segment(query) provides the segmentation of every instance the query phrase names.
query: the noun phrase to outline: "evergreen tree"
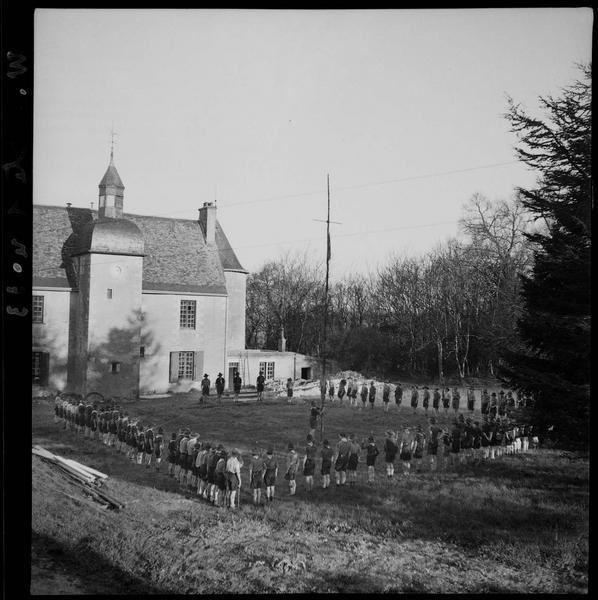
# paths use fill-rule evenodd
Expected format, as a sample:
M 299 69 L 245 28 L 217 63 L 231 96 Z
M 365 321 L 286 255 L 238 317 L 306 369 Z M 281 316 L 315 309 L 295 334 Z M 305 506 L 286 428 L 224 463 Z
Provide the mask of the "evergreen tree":
M 544 119 L 532 117 L 510 98 L 507 117 L 519 141 L 516 151 L 519 158 L 539 173 L 535 189 L 518 189 L 524 205 L 542 225 L 542 229 L 527 236 L 534 246 L 534 265 L 530 276 L 522 276 L 524 312 L 517 325 L 524 346 L 503 350 L 504 363 L 501 373 L 503 379 L 511 388 L 534 393 L 534 418 L 544 425 L 554 424 L 554 433 L 562 440 L 587 442 L 589 411 L 590 347 L 590 263 L 592 190 L 591 167 L 591 67 L 581 67 L 582 78 L 564 90 L 559 98 L 540 98 Z

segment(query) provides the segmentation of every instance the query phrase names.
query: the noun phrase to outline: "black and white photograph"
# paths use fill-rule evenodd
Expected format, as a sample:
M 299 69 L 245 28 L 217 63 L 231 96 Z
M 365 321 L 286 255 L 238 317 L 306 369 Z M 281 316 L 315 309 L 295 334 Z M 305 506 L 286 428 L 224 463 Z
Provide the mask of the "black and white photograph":
M 592 27 L 592 8 L 512 8 L 460 9 L 327 9 L 37 8 L 33 14 L 33 99 L 31 294 L 23 337 L 32 336 L 30 595 L 393 593 L 588 594 L 590 342 Z M 19 401 L 29 413 L 27 380 L 20 382 Z M 26 251 L 12 235 L 12 254 Z

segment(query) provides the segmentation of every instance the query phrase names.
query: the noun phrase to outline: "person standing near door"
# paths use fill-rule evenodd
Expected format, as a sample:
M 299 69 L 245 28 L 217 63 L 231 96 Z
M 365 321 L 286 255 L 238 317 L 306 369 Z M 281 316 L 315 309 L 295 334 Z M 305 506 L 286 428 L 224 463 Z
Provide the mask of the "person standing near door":
M 217 393 L 218 403 L 221 404 L 222 396 L 224 392 L 225 386 L 225 380 L 222 374 L 223 373 L 218 373 L 218 376 L 215 382 L 216 388 Z
M 262 402 L 262 397 L 263 395 L 265 378 L 263 374 L 263 371 L 260 371 L 260 373 L 257 378 L 256 383 L 257 398 L 257 402 Z
M 239 371 L 234 371 L 233 380 L 234 399 L 233 400 L 234 403 L 238 402 L 239 396 L 241 389 L 242 384 L 242 380 L 238 372 Z

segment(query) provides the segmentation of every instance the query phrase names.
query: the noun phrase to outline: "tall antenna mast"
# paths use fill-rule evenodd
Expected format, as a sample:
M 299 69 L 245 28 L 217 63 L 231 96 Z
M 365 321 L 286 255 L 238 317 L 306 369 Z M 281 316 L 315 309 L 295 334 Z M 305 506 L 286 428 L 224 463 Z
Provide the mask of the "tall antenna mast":
M 327 242 L 326 265 L 326 271 L 324 303 L 323 343 L 322 346 L 323 350 L 322 373 L 322 378 L 323 382 L 322 387 L 324 391 L 321 395 L 320 437 L 320 444 L 323 440 L 323 414 L 325 394 L 326 376 L 327 339 L 328 296 L 329 290 L 329 264 L 331 256 L 330 229 L 330 197 L 329 174 L 327 174 L 327 218 L 326 222 L 327 226 L 326 230 Z

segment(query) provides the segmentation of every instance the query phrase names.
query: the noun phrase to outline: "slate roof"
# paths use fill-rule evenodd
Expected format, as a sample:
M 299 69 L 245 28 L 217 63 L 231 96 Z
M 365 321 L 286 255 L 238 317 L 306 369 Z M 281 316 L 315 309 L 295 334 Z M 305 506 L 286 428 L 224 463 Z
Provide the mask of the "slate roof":
M 134 223 L 142 233 L 145 245 L 143 264 L 142 290 L 163 291 L 215 294 L 226 294 L 224 270 L 236 270 L 244 272 L 219 223 L 216 223 L 216 245 L 206 244 L 199 222 L 191 220 L 137 215 L 124 213 L 124 217 Z M 78 287 L 71 255 L 79 247 L 91 221 L 97 219 L 97 211 L 85 208 L 33 205 L 33 285 L 49 287 Z
M 121 179 L 115 166 L 111 159 L 111 161 L 101 181 L 100 182 L 99 186 L 113 186 L 120 187 L 124 189 L 124 186 Z

